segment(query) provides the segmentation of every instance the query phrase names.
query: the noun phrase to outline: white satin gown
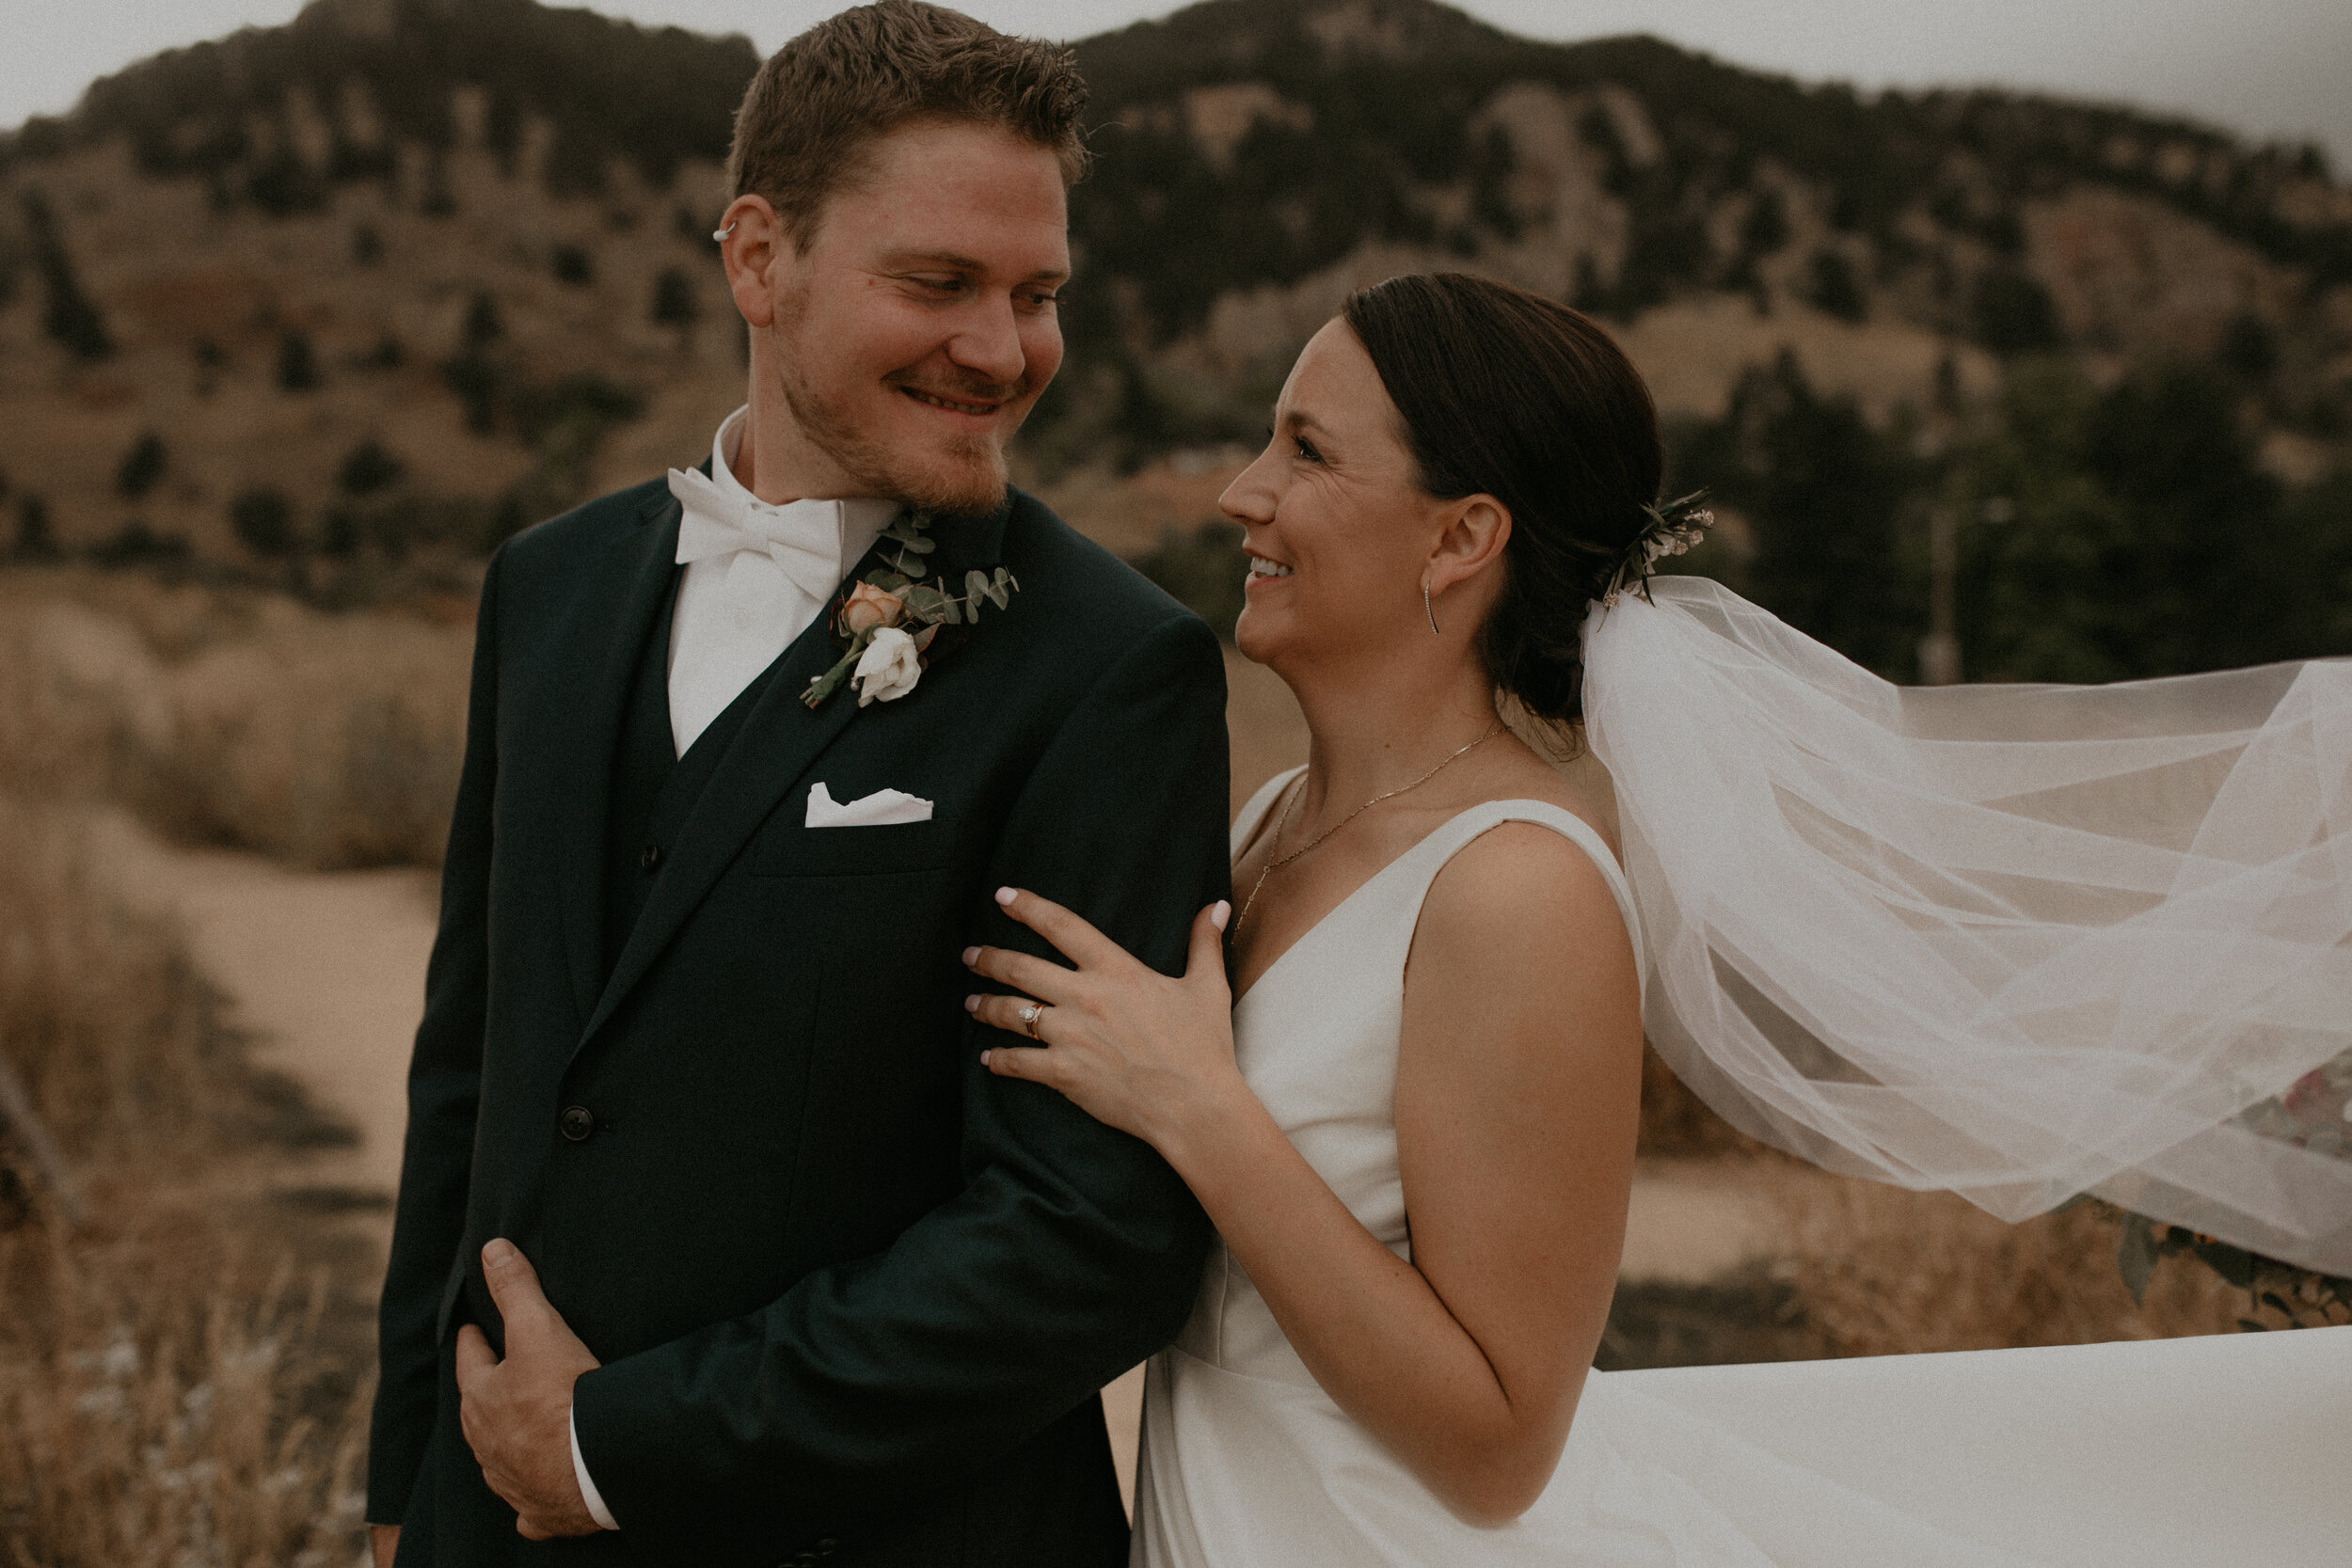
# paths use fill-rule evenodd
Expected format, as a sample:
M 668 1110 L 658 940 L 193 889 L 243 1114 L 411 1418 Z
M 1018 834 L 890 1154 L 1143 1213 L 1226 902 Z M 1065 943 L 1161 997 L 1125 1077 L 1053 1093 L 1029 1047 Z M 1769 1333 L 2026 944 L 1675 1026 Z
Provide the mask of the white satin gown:
M 1139 1568 L 1967 1568 L 2206 1562 L 2197 1541 L 2299 1543 L 2310 1508 L 2344 1509 L 2303 1487 L 2345 1456 L 2273 1443 L 2220 1462 L 2240 1496 L 2181 1520 L 2182 1481 L 2132 1449 L 2178 1397 L 2246 1403 L 2266 1384 L 2290 1408 L 2265 1403 L 2262 1425 L 2294 1428 L 2292 1399 L 2333 1410 L 2339 1432 L 2352 1426 L 2352 1329 L 2235 1337 L 2246 1341 L 2310 1341 L 2308 1350 L 2247 1345 L 2271 1360 L 2150 1366 L 2096 1360 L 2096 1353 L 2163 1354 L 2170 1345 L 2132 1344 L 1804 1365 L 1590 1374 L 1556 1478 L 1530 1512 L 1501 1529 L 1466 1525 L 1320 1389 L 1237 1260 L 1216 1243 L 1187 1326 L 1148 1368 L 1132 1561 Z M 1550 803 L 1516 800 L 1481 804 L 1455 816 L 1365 883 L 1277 960 L 1235 1006 L 1235 1045 L 1244 1076 L 1295 1147 L 1360 1222 L 1401 1259 L 1412 1255 L 1392 1118 L 1406 961 L 1422 901 L 1439 868 L 1470 841 L 1506 820 L 1542 824 L 1574 842 L 1601 871 L 1640 945 L 1629 888 L 1605 844 L 1588 825 Z M 1233 823 L 1237 853 L 1294 773 L 1269 782 Z M 2089 1489 L 2069 1484 L 2065 1469 L 2091 1441 L 2113 1462 Z M 2168 1402 L 2152 1409 L 2098 1399 L 2124 1386 Z M 1903 1376 L 1871 1383 L 1871 1369 L 1899 1363 Z

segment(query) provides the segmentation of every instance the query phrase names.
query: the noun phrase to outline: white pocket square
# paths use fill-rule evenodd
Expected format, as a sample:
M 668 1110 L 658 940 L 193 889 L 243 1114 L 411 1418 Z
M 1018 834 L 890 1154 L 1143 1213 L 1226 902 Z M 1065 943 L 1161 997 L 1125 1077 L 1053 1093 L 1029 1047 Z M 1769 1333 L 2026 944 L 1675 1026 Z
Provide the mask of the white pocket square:
M 804 826 L 809 829 L 888 825 L 926 822 L 932 819 L 934 802 L 894 789 L 883 789 L 847 803 L 835 802 L 824 783 L 814 784 L 808 798 Z

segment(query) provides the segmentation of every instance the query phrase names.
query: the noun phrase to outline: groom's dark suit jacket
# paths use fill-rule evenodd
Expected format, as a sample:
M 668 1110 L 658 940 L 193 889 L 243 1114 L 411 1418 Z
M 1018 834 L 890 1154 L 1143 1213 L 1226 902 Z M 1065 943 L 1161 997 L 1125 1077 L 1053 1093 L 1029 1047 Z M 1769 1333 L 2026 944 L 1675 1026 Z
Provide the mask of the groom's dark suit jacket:
M 367 1517 L 404 1523 L 400 1563 L 896 1564 L 1123 1564 L 1126 1534 L 1095 1389 L 1173 1337 L 1190 1305 L 1208 1233 L 1198 1206 L 1154 1151 L 1037 1085 L 988 1076 L 959 958 L 972 942 L 1042 950 L 990 896 L 1014 883 L 1071 905 L 1163 972 L 1181 970 L 1192 915 L 1227 891 L 1222 659 L 1204 625 L 1017 490 L 994 514 L 934 524 L 938 571 L 1006 565 L 1021 584 L 1008 611 L 988 610 L 902 700 L 859 708 L 852 687 L 812 712 L 799 694 L 836 656 L 822 617 L 675 763 L 662 679 L 679 510 L 660 482 L 608 497 L 511 540 L 493 560 L 483 591 L 465 765 L 410 1089 L 405 1164 L 384 1301 Z M 549 1299 L 604 1365 L 575 1386 L 577 1437 L 620 1532 L 536 1545 L 520 1538 L 461 1436 L 452 1366 L 456 1327 L 474 1322 L 503 1350 L 478 1251 L 494 1235 L 512 1239 L 535 1265 Z M 809 830 L 804 807 L 818 781 L 838 802 L 894 787 L 936 802 L 929 823 Z

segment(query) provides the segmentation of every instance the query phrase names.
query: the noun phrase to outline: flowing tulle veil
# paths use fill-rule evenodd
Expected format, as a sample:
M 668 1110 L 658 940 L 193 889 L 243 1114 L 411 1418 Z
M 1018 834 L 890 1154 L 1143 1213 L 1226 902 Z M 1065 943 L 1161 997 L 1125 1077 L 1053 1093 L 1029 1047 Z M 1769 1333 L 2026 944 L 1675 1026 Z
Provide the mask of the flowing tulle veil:
M 2316 661 L 2101 687 L 1889 685 L 1707 578 L 1660 576 L 1585 619 L 1585 736 L 1616 789 L 1625 866 L 1637 895 L 1648 955 L 1645 1027 L 1666 1062 L 1717 1112 L 1751 1135 L 1829 1168 L 1913 1188 L 1948 1187 L 2007 1220 L 2025 1219 L 2085 1192 L 2314 1270 L 2352 1275 L 2352 660 Z

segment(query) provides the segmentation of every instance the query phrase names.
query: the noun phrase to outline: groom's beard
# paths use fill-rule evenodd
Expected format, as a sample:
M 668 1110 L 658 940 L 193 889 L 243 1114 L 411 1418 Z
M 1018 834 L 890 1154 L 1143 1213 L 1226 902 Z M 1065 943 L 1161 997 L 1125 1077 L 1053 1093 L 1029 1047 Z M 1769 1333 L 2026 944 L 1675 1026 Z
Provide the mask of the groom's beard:
M 866 434 L 835 400 L 799 380 L 788 368 L 780 378 L 787 405 L 803 434 L 855 481 L 863 492 L 895 498 L 914 508 L 950 515 L 982 514 L 993 510 L 1002 501 L 1009 477 L 1000 441 L 992 435 L 955 436 L 920 453 L 905 451 Z M 918 388 L 952 398 L 996 402 L 1018 395 L 1019 388 L 975 381 L 952 387 Z

